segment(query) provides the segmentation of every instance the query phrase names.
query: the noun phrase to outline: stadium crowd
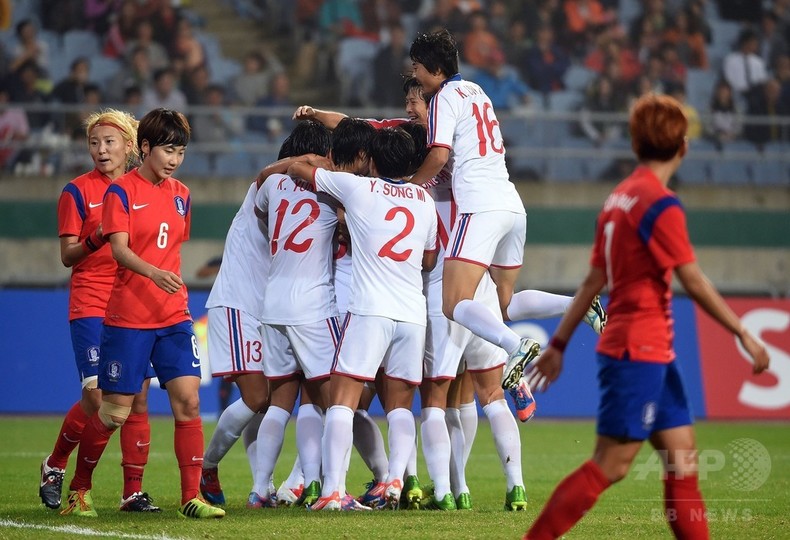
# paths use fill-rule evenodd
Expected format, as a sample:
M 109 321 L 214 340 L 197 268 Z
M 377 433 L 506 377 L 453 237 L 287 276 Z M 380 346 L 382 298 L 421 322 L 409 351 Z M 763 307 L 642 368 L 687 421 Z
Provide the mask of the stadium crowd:
M 190 3 L 127 0 L 7 1 L 0 39 L 0 140 L 30 141 L 53 151 L 13 147 L 0 150 L 0 169 L 22 173 L 77 172 L 87 166 L 84 153 L 64 150 L 70 141 L 82 140 L 81 121 L 102 104 L 121 105 L 138 116 L 160 105 L 187 111 L 196 128 L 195 142 L 215 145 L 267 141 L 277 146 L 292 126 L 289 118 L 270 109 L 256 112 L 239 107 L 291 107 L 294 98 L 313 88 L 333 89 L 320 95 L 321 105 L 376 108 L 401 106 L 400 81 L 411 69 L 407 47 L 417 33 L 447 27 L 459 44 L 462 75 L 481 84 L 499 111 L 548 110 L 557 113 L 578 112 L 571 121 L 561 123 L 551 142 L 586 140 L 590 148 L 624 141 L 625 115 L 635 99 L 647 92 L 666 93 L 680 99 L 690 120 L 689 138 L 712 142 L 718 150 L 730 143 L 747 141 L 752 149 L 788 142 L 788 125 L 781 120 L 790 113 L 790 4 L 785 0 L 718 2 L 714 0 L 301 0 L 294 2 L 233 0 L 238 16 L 260 20 L 262 41 L 245 52 L 241 63 L 228 58 Z M 512 146 L 547 144 L 523 134 L 516 126 L 506 134 Z M 66 113 L 12 105 L 69 104 Z M 229 163 L 210 153 L 208 166 L 220 175 Z M 769 121 L 744 121 L 744 116 L 768 117 Z M 622 114 L 617 122 L 606 114 Z

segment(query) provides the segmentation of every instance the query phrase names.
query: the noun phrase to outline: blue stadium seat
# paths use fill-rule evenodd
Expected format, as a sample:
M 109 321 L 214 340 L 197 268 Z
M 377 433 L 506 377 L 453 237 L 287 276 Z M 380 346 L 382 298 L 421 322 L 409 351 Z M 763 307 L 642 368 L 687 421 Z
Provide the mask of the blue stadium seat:
M 63 34 L 63 51 L 68 64 L 78 57 L 83 56 L 88 58 L 92 58 L 99 55 L 101 49 L 98 37 L 93 32 L 81 30 L 69 30 Z
M 229 85 L 230 81 L 242 72 L 242 66 L 236 61 L 224 58 L 219 58 L 214 61 L 209 63 L 210 78 L 212 83 L 217 83 L 225 85 Z
M 738 185 L 749 184 L 752 180 L 752 171 L 750 164 L 760 157 L 755 146 L 747 141 L 733 141 L 722 146 L 722 158 L 713 162 L 711 170 L 712 180 L 715 184 Z
M 579 182 L 592 180 L 587 163 L 592 159 L 589 154 L 574 155 L 572 151 L 589 151 L 594 149 L 592 142 L 585 138 L 566 138 L 560 142 L 562 148 L 570 150 L 568 155 L 556 153 L 551 155 L 547 155 L 546 176 L 549 181 L 564 182 Z
M 120 71 L 122 67 L 120 61 L 100 55 L 90 58 L 90 80 L 100 85 L 104 89 L 106 82 Z
M 720 154 L 718 149 L 714 143 L 705 139 L 695 139 L 690 142 L 689 147 L 689 151 L 679 169 L 677 175 L 682 183 L 694 185 L 707 184 L 711 182 L 712 168 L 711 164 L 720 161 Z
M 628 27 L 633 20 L 643 12 L 643 9 L 640 0 L 619 0 L 618 16 L 618 20 L 624 27 Z
M 548 107 L 550 111 L 559 112 L 566 112 L 576 110 L 583 100 L 583 96 L 581 92 L 570 90 L 563 91 L 559 91 L 548 93 Z
M 217 155 L 215 163 L 215 170 L 214 175 L 217 177 L 239 177 L 252 179 L 254 175 L 258 172 L 249 154 L 241 152 L 225 153 Z
M 564 84 L 568 90 L 577 91 L 584 91 L 590 83 L 596 76 L 596 72 L 582 66 L 573 65 L 567 70 L 564 77 Z
M 790 186 L 790 163 L 787 159 L 790 154 L 790 143 L 772 142 L 764 146 L 762 156 L 752 162 L 753 182 L 758 185 L 779 185 Z
M 713 42 L 718 45 L 720 45 L 731 49 L 734 45 L 741 30 L 742 26 L 739 22 L 720 19 L 716 19 L 712 20 L 708 20 L 711 29 Z
M 711 98 L 717 78 L 717 74 L 712 70 L 706 70 L 691 68 L 687 70 L 686 95 L 686 99 L 689 104 L 696 108 L 699 113 L 704 113 L 709 110 Z

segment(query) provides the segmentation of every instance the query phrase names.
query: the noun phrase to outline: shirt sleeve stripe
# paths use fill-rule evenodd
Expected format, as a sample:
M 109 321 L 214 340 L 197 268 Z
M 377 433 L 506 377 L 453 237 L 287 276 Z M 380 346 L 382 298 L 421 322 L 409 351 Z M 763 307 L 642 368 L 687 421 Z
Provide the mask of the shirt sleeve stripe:
M 127 194 L 123 188 L 116 184 L 112 184 L 108 187 L 106 195 L 110 193 L 115 193 L 120 199 L 122 203 L 127 214 L 129 213 L 129 207 L 128 198 Z
M 640 221 L 638 232 L 640 237 L 644 244 L 648 244 L 650 240 L 655 223 L 662 213 L 669 208 L 675 206 L 683 208 L 678 198 L 673 196 L 665 196 L 652 204 L 646 211 Z
M 83 221 L 87 218 L 84 199 L 79 189 L 73 183 L 69 183 L 64 187 L 63 192 L 69 193 L 73 198 L 78 212 L 80 216 Z

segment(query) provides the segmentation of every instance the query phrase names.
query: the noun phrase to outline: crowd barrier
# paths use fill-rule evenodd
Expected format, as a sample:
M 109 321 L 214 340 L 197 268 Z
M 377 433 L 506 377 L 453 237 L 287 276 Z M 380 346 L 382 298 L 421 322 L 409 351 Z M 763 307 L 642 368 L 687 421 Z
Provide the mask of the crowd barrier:
M 751 374 L 751 365 L 734 338 L 716 324 L 687 298 L 676 298 L 673 304 L 676 334 L 675 346 L 687 391 L 696 417 L 711 419 L 775 419 L 790 420 L 790 300 L 756 298 L 728 298 L 727 302 L 739 316 L 743 324 L 767 343 L 772 361 L 770 372 L 757 377 Z M 4 365 L 4 375 L 0 380 L 0 414 L 61 414 L 66 412 L 79 396 L 79 386 L 67 321 L 68 292 L 64 289 L 0 289 L 0 351 Z M 537 395 L 539 417 L 591 417 L 595 415 L 598 401 L 595 354 L 596 336 L 589 327 L 579 327 L 568 347 L 562 376 L 546 393 Z M 206 291 L 191 291 L 190 308 L 193 314 L 202 356 L 206 357 Z M 203 361 L 203 379 L 201 389 L 201 410 L 206 417 L 216 416 L 218 409 L 218 381 L 211 378 L 207 362 Z M 537 321 L 521 321 L 512 324 L 517 333 L 531 336 L 545 344 L 558 323 L 557 319 Z M 170 414 L 166 393 L 153 384 L 148 404 L 152 414 Z M 384 413 L 376 400 L 371 412 L 377 416 Z

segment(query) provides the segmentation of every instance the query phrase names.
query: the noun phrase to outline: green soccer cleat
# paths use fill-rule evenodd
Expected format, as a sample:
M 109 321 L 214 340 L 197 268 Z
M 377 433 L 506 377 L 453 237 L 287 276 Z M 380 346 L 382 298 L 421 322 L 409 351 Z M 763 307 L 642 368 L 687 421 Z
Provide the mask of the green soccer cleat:
M 198 496 L 184 503 L 178 511 L 178 516 L 182 518 L 213 519 L 223 518 L 225 515 L 225 510 L 210 505 Z
M 400 509 L 419 509 L 422 500 L 424 496 L 418 477 L 415 475 L 410 475 L 406 477 L 399 504 Z
M 99 517 L 93 506 L 92 498 L 89 490 L 82 490 L 73 490 L 69 492 L 66 508 L 59 513 L 62 515 L 73 515 L 83 517 Z
M 294 504 L 294 506 L 307 507 L 316 503 L 321 495 L 321 486 L 319 481 L 315 480 L 310 483 L 309 485 L 305 486 L 301 494 Z
M 456 506 L 457 510 L 472 510 L 472 504 L 471 497 L 469 493 L 460 493 L 456 499 Z
M 456 502 L 453 497 L 452 493 L 447 493 L 441 500 L 437 500 L 435 496 L 432 496 L 425 509 L 430 510 L 451 511 L 457 509 Z
M 527 496 L 523 486 L 514 486 L 506 495 L 504 507 L 505 511 L 522 511 L 526 509 L 527 505 Z

